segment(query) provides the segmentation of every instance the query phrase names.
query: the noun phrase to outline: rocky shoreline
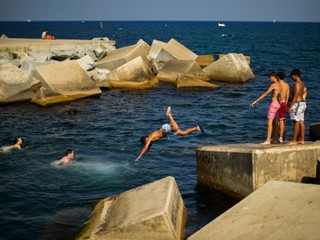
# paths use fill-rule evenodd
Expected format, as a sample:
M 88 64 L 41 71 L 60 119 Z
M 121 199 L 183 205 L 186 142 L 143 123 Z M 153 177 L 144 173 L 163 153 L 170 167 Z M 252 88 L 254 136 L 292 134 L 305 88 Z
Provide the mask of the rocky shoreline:
M 219 56 L 218 60 L 214 61 L 214 55 L 205 55 L 199 56 L 174 39 L 172 39 L 166 43 L 154 39 L 151 46 L 141 39 L 135 44 L 117 49 L 114 42 L 105 37 L 88 40 L 50 40 L 28 39 L 11 39 L 2 34 L 0 41 L 0 82 L 1 86 L 0 95 L 0 104 L 24 101 L 29 101 L 44 106 L 66 101 L 70 101 L 84 97 L 99 96 L 102 88 L 141 89 L 148 89 L 160 82 L 167 82 L 175 84 L 176 88 L 203 88 L 214 89 L 219 87 L 215 82 L 244 83 L 255 77 L 250 67 L 250 57 L 246 57 L 242 54 L 231 53 Z

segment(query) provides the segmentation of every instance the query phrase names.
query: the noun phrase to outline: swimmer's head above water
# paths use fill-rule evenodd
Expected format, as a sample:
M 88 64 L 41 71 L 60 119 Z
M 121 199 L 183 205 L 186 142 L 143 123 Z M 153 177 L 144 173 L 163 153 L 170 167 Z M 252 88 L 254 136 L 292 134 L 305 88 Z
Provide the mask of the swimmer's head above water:
M 23 137 L 19 136 L 15 138 L 12 144 L 13 147 L 16 148 L 21 148 L 22 143 L 23 141 L 22 142 L 22 138 Z

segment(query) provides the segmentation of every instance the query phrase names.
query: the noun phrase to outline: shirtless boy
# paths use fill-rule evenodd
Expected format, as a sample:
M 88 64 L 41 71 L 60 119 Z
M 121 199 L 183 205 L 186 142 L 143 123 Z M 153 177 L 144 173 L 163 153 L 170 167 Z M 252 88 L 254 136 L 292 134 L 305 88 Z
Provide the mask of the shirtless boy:
M 285 75 L 283 72 L 278 72 L 277 75 L 279 82 L 281 86 L 280 101 L 279 120 L 279 142 L 282 143 L 283 143 L 285 126 L 285 117 L 287 108 L 287 104 L 289 99 L 290 89 L 289 85 L 284 81 Z
M 145 137 L 141 137 L 140 141 L 144 144 L 144 146 L 140 154 L 137 158 L 136 161 L 138 161 L 144 154 L 148 152 L 152 145 L 153 141 L 156 141 L 171 134 L 179 136 L 185 136 L 193 132 L 198 131 L 204 132 L 202 128 L 199 126 L 194 127 L 186 130 L 180 130 L 178 125 L 175 121 L 172 115 L 171 109 L 170 105 L 167 109 L 166 116 L 169 118 L 170 124 L 165 124 L 159 129 L 151 133 L 149 136 Z
M 304 116 L 306 109 L 306 103 L 304 97 L 306 93 L 306 89 L 304 84 L 302 80 L 301 79 L 301 74 L 299 69 L 295 69 L 290 73 L 291 77 L 294 82 L 293 89 L 293 95 L 292 100 L 288 108 L 288 112 L 290 113 L 290 117 L 293 121 L 294 129 L 293 137 L 292 141 L 287 144 L 293 145 L 298 144 L 297 140 L 300 135 L 300 143 L 303 144 L 305 143 L 304 139 L 305 129 L 304 120 Z
M 266 140 L 262 143 L 260 144 L 265 145 L 266 145 L 270 144 L 273 126 L 273 121 L 276 117 L 277 119 L 278 112 L 280 108 L 280 104 L 279 102 L 280 100 L 281 86 L 277 78 L 277 74 L 273 72 L 272 72 L 268 74 L 268 78 L 271 83 L 271 85 L 268 90 L 264 93 L 256 100 L 251 104 L 249 105 L 254 108 L 256 104 L 270 93 L 272 92 L 271 102 L 269 106 L 268 113 L 268 127 L 267 136 Z
M 70 165 L 72 160 L 74 156 L 74 153 L 72 149 L 67 149 L 67 150 L 64 157 L 57 162 L 57 164 L 62 165 Z

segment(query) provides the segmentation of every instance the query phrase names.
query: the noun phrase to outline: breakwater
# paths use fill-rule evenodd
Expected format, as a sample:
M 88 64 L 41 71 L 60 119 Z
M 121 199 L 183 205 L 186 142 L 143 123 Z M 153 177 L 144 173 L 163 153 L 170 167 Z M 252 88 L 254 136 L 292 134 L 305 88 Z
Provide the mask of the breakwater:
M 64 239 L 71 235 L 75 229 L 87 220 L 82 214 L 92 210 L 93 205 L 102 199 L 157 180 L 169 175 L 174 176 L 178 185 L 187 209 L 186 235 L 189 236 L 233 206 L 236 202 L 215 190 L 204 191 L 197 186 L 196 173 L 195 150 L 201 146 L 241 143 L 258 143 L 264 140 L 266 132 L 265 114 L 267 110 L 268 100 L 263 101 L 256 109 L 250 109 L 249 104 L 270 85 L 265 77 L 270 70 L 283 69 L 287 74 L 295 67 L 299 67 L 308 86 L 316 86 L 319 73 L 317 63 L 317 24 L 281 23 L 228 23 L 226 29 L 218 28 L 211 22 L 171 22 L 166 29 L 163 22 L 111 22 L 105 25 L 104 34 L 94 29 L 94 23 L 64 23 L 61 29 L 61 22 L 35 23 L 15 23 L 9 30 L 3 31 L 4 22 L 0 24 L 2 34 L 8 32 L 8 37 L 38 37 L 39 31 L 33 36 L 31 29 L 40 24 L 48 26 L 51 32 L 59 38 L 91 39 L 95 36 L 109 36 L 117 41 L 118 48 L 134 44 L 141 38 L 151 45 L 154 38 L 167 43 L 173 37 L 199 55 L 213 53 L 216 59 L 217 53 L 242 52 L 251 57 L 251 66 L 257 79 L 241 85 L 224 84 L 218 90 L 201 90 L 177 91 L 173 85 L 162 83 L 147 91 L 128 91 L 113 89 L 101 92 L 100 99 L 83 99 L 43 108 L 29 103 L 23 103 L 1 106 L 1 146 L 8 144 L 18 133 L 24 137 L 24 146 L 30 146 L 27 152 L 17 152 L 0 156 L 2 189 L 1 205 L 5 206 L 0 217 L 3 233 L 11 239 L 23 236 L 27 239 Z M 171 138 L 155 144 L 142 162 L 135 165 L 134 161 L 141 150 L 140 137 L 166 123 L 165 110 L 167 105 L 171 105 L 175 115 L 182 128 L 199 123 L 203 125 L 206 131 L 205 135 L 190 136 L 182 139 Z M 308 93 L 308 110 L 306 116 L 306 140 L 309 139 L 309 124 L 318 121 L 319 101 L 317 87 L 310 87 Z M 50 162 L 59 158 L 64 154 L 66 147 L 74 148 L 76 155 L 76 164 L 74 168 L 62 169 L 51 168 Z M 289 120 L 287 124 L 288 140 L 292 135 L 292 126 Z M 228 33 L 230 37 L 220 37 L 224 33 Z M 286 81 L 291 84 L 290 78 L 286 76 Z M 300 33 L 298 38 L 296 32 Z

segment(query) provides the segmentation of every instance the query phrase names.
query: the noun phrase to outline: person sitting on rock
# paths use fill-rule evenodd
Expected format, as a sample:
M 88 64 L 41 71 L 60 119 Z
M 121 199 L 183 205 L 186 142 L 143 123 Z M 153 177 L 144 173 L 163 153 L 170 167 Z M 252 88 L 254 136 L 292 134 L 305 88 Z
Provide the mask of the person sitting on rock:
M 73 157 L 74 159 L 74 153 L 72 149 L 67 149 L 67 150 L 64 157 L 57 161 L 56 164 L 61 165 L 70 165 L 72 162 Z
M 48 29 L 45 29 L 42 34 L 42 37 L 41 38 L 45 40 L 53 40 L 56 38 L 54 36 L 50 35 L 48 35 Z
M 137 161 L 146 153 L 149 151 L 152 145 L 153 141 L 155 141 L 159 140 L 164 137 L 166 137 L 170 134 L 172 134 L 178 136 L 185 136 L 193 132 L 198 131 L 204 133 L 204 131 L 202 127 L 198 125 L 196 127 L 190 128 L 186 130 L 180 130 L 172 115 L 171 109 L 170 105 L 167 109 L 166 114 L 170 121 L 170 124 L 165 124 L 159 129 L 153 132 L 148 136 L 141 137 L 140 140 L 144 146 L 140 154 L 136 160 Z

